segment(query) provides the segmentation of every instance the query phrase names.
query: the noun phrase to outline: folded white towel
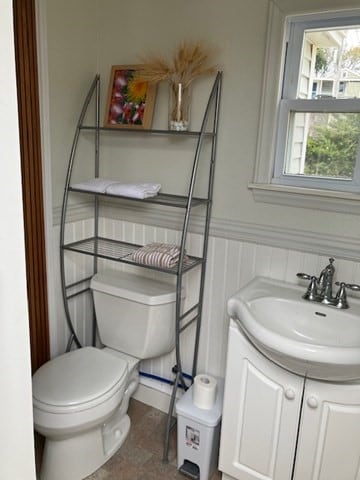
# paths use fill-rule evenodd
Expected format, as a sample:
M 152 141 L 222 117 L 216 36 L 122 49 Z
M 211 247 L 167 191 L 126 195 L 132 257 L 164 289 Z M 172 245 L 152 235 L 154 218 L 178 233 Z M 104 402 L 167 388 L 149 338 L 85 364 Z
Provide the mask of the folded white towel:
M 132 257 L 135 262 L 146 265 L 159 267 L 166 268 L 170 268 L 176 266 L 179 260 L 180 254 L 180 249 L 177 245 L 171 244 L 161 243 L 155 242 L 144 246 L 139 249 L 133 253 Z M 185 262 L 187 258 L 185 254 Z
M 111 180 L 100 178 L 95 178 L 90 180 L 72 185 L 71 184 L 72 188 L 76 189 L 83 190 L 100 193 L 105 193 L 108 187 L 114 183 L 118 183 L 117 182 L 116 180 Z
M 106 193 L 110 194 L 123 196 L 127 197 L 144 199 L 150 197 L 156 196 L 161 188 L 161 184 L 149 183 L 130 183 L 126 184 L 120 183 L 113 183 L 106 188 Z
M 156 196 L 161 189 L 161 185 L 156 183 L 121 183 L 116 180 L 112 180 L 101 178 L 94 178 L 94 179 L 71 185 L 75 189 L 99 193 L 105 193 L 133 198 L 145 199 L 146 198 Z

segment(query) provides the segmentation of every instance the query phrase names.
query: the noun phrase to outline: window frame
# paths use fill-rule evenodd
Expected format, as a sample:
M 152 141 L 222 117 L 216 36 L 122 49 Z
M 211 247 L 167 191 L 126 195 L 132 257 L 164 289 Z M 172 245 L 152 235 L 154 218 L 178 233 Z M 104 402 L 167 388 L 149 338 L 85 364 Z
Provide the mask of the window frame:
M 360 25 L 360 16 L 345 15 L 334 18 L 325 17 L 305 20 L 291 17 L 287 20 L 286 45 L 286 55 L 283 70 L 282 96 L 279 102 L 279 110 L 275 156 L 274 172 L 271 183 L 302 187 L 360 192 L 360 162 L 359 151 L 357 156 L 353 179 L 346 180 L 328 177 L 324 178 L 320 177 L 284 173 L 286 161 L 286 153 L 290 130 L 289 128 L 291 115 L 295 113 L 360 113 L 360 99 L 336 99 L 332 98 L 314 99 L 306 99 L 296 98 L 301 66 L 304 34 L 306 30 L 314 30 L 340 28 L 355 25 Z
M 254 181 L 247 186 L 252 190 L 255 200 L 264 202 L 312 208 L 316 203 L 316 207 L 324 210 L 354 213 L 360 199 L 360 183 L 349 188 L 349 180 L 344 180 L 346 189 L 338 184 L 343 180 L 331 179 L 315 179 L 315 183 L 310 177 L 284 182 L 279 173 L 279 168 L 275 161 L 276 155 L 280 155 L 282 168 L 285 161 L 286 135 L 281 136 L 278 126 L 282 123 L 287 126 L 288 118 L 288 110 L 298 108 L 298 100 L 282 97 L 289 96 L 289 91 L 282 91 L 287 41 L 289 40 L 290 23 L 298 26 L 292 33 L 300 38 L 297 56 L 293 55 L 287 60 L 293 65 L 289 71 L 294 71 L 294 65 L 299 64 L 301 55 L 303 27 L 312 28 L 322 24 L 329 28 L 338 26 L 340 22 L 344 27 L 346 18 L 349 26 L 360 22 L 360 8 L 322 13 L 313 13 L 287 16 L 279 9 L 275 3 L 270 2 L 268 33 L 266 45 L 264 78 L 254 175 Z M 353 100 L 343 99 L 324 99 L 316 99 L 318 108 L 311 107 L 316 100 L 302 99 L 302 111 L 309 111 L 331 106 L 330 111 L 360 112 L 360 98 L 358 107 Z M 297 76 L 291 84 L 292 88 L 296 88 Z M 356 174 L 360 174 L 357 169 Z
M 360 192 L 360 153 L 358 148 L 356 164 L 354 170 L 353 179 L 347 180 L 325 177 L 316 177 L 304 175 L 286 174 L 283 173 L 286 160 L 286 152 L 288 140 L 288 124 L 291 113 L 356 113 L 360 113 L 360 99 L 356 101 L 353 99 L 322 99 L 312 100 L 308 99 L 290 100 L 283 99 L 280 104 L 275 157 L 273 176 L 271 182 L 275 184 L 301 187 L 325 189 L 348 192 Z

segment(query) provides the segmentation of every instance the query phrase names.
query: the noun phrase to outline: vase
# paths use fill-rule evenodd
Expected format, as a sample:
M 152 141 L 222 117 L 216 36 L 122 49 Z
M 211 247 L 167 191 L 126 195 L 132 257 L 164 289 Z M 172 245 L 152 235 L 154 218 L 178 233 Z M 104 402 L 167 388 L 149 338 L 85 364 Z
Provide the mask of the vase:
M 169 116 L 169 129 L 177 131 L 184 131 L 188 130 L 189 126 L 190 95 L 190 87 L 184 87 L 182 83 L 171 83 L 170 86 Z

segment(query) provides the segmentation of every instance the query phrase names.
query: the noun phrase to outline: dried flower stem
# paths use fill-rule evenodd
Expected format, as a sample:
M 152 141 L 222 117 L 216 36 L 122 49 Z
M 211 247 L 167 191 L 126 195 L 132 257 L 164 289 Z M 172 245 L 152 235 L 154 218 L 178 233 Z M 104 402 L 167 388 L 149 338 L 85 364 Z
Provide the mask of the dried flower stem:
M 136 77 L 144 81 L 152 82 L 156 83 L 162 81 L 167 81 L 173 84 L 181 83 L 186 89 L 194 80 L 200 76 L 212 74 L 216 72 L 216 66 L 210 64 L 212 53 L 200 43 L 188 43 L 184 42 L 179 46 L 170 62 L 169 62 L 162 56 L 156 55 L 152 55 L 142 61 L 142 68 L 137 71 Z

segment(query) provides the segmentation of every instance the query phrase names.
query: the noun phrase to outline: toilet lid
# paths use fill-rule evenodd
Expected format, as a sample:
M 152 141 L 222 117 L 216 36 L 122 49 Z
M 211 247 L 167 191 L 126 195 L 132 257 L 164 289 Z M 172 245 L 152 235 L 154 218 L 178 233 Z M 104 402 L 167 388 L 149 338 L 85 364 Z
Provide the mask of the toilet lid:
M 59 356 L 40 367 L 33 377 L 33 395 L 34 403 L 41 408 L 39 403 L 44 407 L 73 407 L 78 408 L 94 402 L 97 398 L 102 401 L 116 392 L 122 385 L 127 375 L 127 362 L 121 358 L 94 347 L 85 347 Z

